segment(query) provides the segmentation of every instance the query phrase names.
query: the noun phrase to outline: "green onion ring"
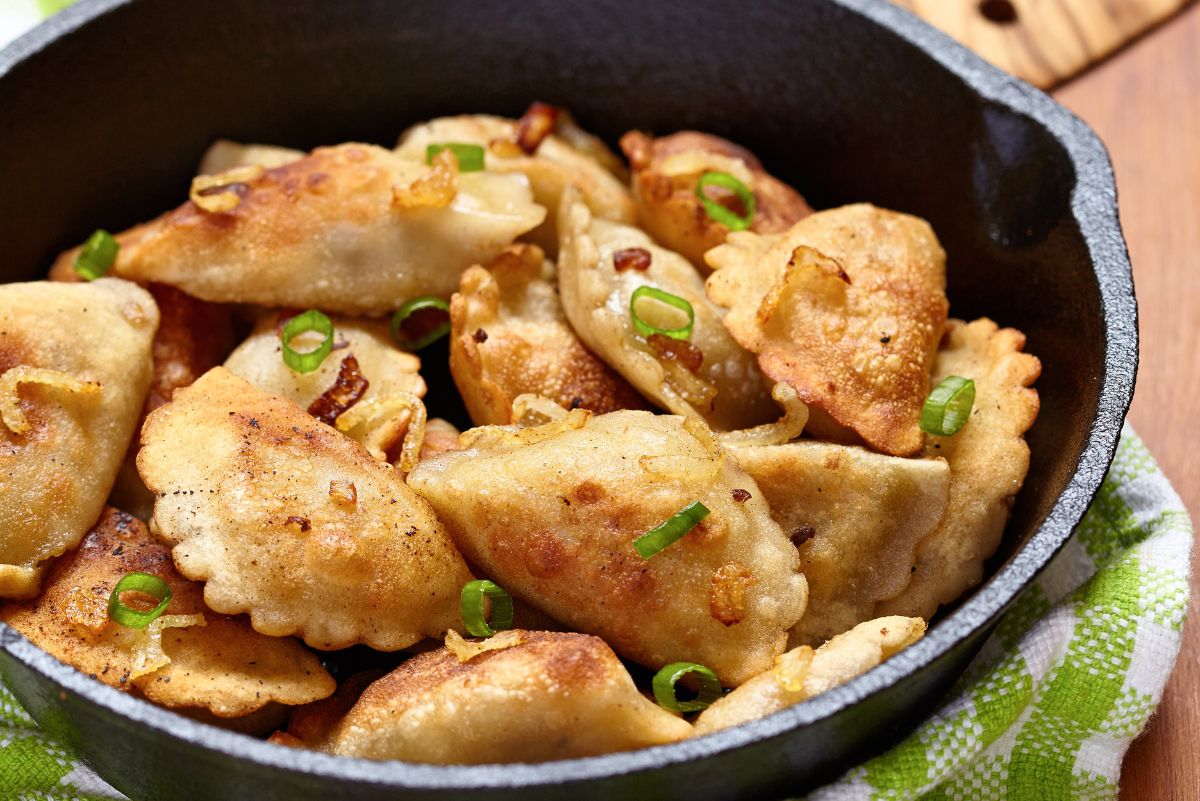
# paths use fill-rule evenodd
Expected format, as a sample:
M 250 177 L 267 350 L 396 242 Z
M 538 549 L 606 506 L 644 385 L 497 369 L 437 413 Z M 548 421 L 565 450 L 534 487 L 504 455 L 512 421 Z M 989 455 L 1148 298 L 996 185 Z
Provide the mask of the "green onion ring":
M 511 596 L 500 586 L 489 580 L 473 580 L 463 586 L 460 598 L 460 612 L 465 627 L 471 636 L 490 637 L 499 631 L 511 628 L 513 620 L 513 602 Z M 485 596 L 492 600 L 491 623 L 486 619 L 483 600 Z
M 432 296 L 422 296 L 407 301 L 395 312 L 391 324 L 391 336 L 401 348 L 410 351 L 420 350 L 449 333 L 451 326 L 449 319 L 449 304 L 440 298 Z M 404 322 L 415 313 L 428 308 L 438 309 L 446 313 L 446 320 L 425 334 L 413 340 L 408 340 L 401 337 L 401 328 Z
M 119 248 L 119 244 L 111 234 L 103 229 L 99 229 L 92 233 L 85 242 L 74 262 L 74 269 L 76 273 L 88 281 L 93 281 L 107 274 L 115 261 Z
M 677 662 L 666 665 L 652 679 L 652 688 L 656 701 L 663 708 L 673 712 L 682 713 L 696 712 L 704 710 L 721 697 L 723 692 L 720 682 L 714 672 L 704 665 L 688 662 Z M 690 701 L 680 701 L 676 695 L 675 684 L 688 673 L 696 674 L 701 684 L 698 697 Z
M 319 368 L 324 360 L 332 351 L 334 335 L 334 325 L 328 316 L 313 308 L 291 318 L 284 327 L 280 335 L 283 359 L 289 368 L 298 373 L 310 373 Z M 293 338 L 308 331 L 315 331 L 325 336 L 320 345 L 312 351 L 302 352 L 294 350 L 290 343 Z
M 108 602 L 108 616 L 112 621 L 129 628 L 145 628 L 165 611 L 172 598 L 172 592 L 168 584 L 156 576 L 140 572 L 133 572 L 122 577 L 113 589 Z M 158 604 L 150 611 L 140 611 L 126 606 L 120 599 L 121 593 L 135 591 L 149 595 L 159 600 Z
M 643 285 L 634 290 L 630 299 L 630 314 L 635 330 L 644 337 L 648 337 L 654 334 L 658 334 L 680 340 L 687 340 L 691 337 L 694 327 L 695 313 L 693 307 L 687 300 L 649 285 Z M 643 320 L 638 314 L 636 308 L 637 303 L 644 296 L 681 310 L 686 313 L 688 319 L 685 325 L 672 329 L 664 329 L 653 326 Z
M 669 546 L 689 532 L 702 520 L 710 514 L 710 510 L 699 501 L 693 501 L 668 520 L 637 538 L 634 542 L 634 547 L 642 558 L 649 559 Z
M 709 217 L 733 231 L 741 231 L 750 227 L 756 212 L 756 203 L 754 195 L 748 187 L 731 174 L 717 171 L 708 171 L 703 174 L 697 184 L 695 191 Z M 745 209 L 745 217 L 740 216 L 725 206 L 709 197 L 704 190 L 709 186 L 717 186 L 733 191 L 741 201 Z
M 459 172 L 471 172 L 485 170 L 485 151 L 483 147 L 475 144 L 457 143 L 435 143 L 427 146 L 425 159 L 427 164 L 432 164 L 433 159 L 442 151 L 449 150 L 456 156 Z
M 972 380 L 956 376 L 948 376 L 935 387 L 926 400 L 923 407 L 920 420 L 920 429 L 929 434 L 939 436 L 950 436 L 956 434 L 969 419 L 975 396 L 975 385 Z

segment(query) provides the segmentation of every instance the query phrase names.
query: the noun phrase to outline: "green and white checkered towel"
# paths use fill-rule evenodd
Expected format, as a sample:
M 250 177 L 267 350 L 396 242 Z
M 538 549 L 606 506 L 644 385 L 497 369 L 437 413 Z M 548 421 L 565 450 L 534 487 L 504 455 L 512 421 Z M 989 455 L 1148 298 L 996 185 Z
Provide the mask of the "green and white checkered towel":
M 1113 465 L 1096 501 L 1068 545 L 1007 614 L 941 709 L 902 743 L 810 796 L 810 801 L 990 801 L 1095 801 L 1117 798 L 1120 765 L 1127 748 L 1154 711 L 1178 653 L 1188 597 L 1192 526 L 1182 503 L 1137 436 L 1126 427 Z M 0 798 L 18 801 L 66 801 L 123 798 L 39 730 L 0 685 Z

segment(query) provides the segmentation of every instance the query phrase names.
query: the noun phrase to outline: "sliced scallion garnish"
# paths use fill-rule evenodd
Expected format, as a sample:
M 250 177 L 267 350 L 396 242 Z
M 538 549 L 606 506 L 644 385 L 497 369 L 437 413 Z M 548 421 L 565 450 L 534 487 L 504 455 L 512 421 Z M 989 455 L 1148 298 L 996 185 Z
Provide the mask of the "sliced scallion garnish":
M 720 681 L 711 669 L 701 664 L 686 662 L 677 662 L 666 665 L 652 679 L 652 688 L 656 701 L 663 708 L 673 712 L 682 713 L 696 712 L 704 710 L 721 697 L 723 693 Z M 695 699 L 688 701 L 680 701 L 676 694 L 676 683 L 687 674 L 696 674 L 700 685 L 699 693 Z
M 513 620 L 513 602 L 511 596 L 502 588 L 490 580 L 473 580 L 463 586 L 460 598 L 460 611 L 464 626 L 472 636 L 487 637 L 494 635 L 499 631 L 511 628 Z M 489 622 L 484 607 L 484 597 L 491 599 L 491 614 Z
M 167 583 L 154 575 L 140 572 L 133 572 L 122 577 L 113 589 L 108 602 L 108 615 L 114 622 L 129 628 L 145 628 L 163 613 L 169 604 L 172 597 L 172 591 Z M 120 599 L 121 593 L 134 591 L 148 595 L 160 602 L 154 607 L 146 612 L 128 607 Z
M 464 143 L 435 143 L 427 146 L 425 159 L 427 164 L 432 164 L 433 159 L 442 151 L 449 150 L 455 155 L 460 172 L 482 171 L 485 167 L 485 151 L 482 146 Z
M 755 196 L 747 186 L 731 174 L 717 171 L 710 171 L 704 173 L 698 181 L 695 192 L 707 214 L 710 218 L 733 231 L 741 231 L 750 227 L 756 212 Z M 733 192 L 742 204 L 745 214 L 740 216 L 732 210 L 709 196 L 705 190 L 708 186 L 716 186 Z
M 695 313 L 691 303 L 685 299 L 648 285 L 643 285 L 634 290 L 630 299 L 630 314 L 635 330 L 644 337 L 659 334 L 676 339 L 685 340 L 690 338 L 694 328 Z M 683 312 L 687 318 L 686 323 L 678 327 L 666 328 L 650 324 L 638 311 L 638 303 L 644 299 L 652 300 Z
M 637 538 L 634 542 L 635 549 L 645 559 L 649 559 L 688 533 L 702 520 L 710 514 L 710 510 L 699 501 L 693 501 L 668 520 Z
M 925 401 L 920 418 L 920 429 L 926 433 L 938 436 L 951 436 L 958 432 L 969 419 L 975 396 L 975 386 L 972 380 L 956 376 L 949 376 L 936 386 Z
M 280 334 L 283 360 L 294 372 L 309 373 L 317 369 L 333 349 L 334 327 L 329 317 L 314 309 L 310 309 L 289 319 Z M 315 349 L 306 352 L 296 351 L 290 343 L 295 337 L 312 330 L 324 336 L 323 340 Z
M 76 273 L 88 281 L 93 281 L 107 274 L 115 261 L 119 248 L 119 244 L 109 232 L 101 229 L 91 234 L 82 247 L 74 263 L 74 269 Z
M 398 345 L 408 351 L 420 350 L 444 336 L 450 331 L 449 306 L 447 302 L 439 298 L 431 296 L 422 296 L 405 302 L 394 314 L 391 325 L 391 335 Z

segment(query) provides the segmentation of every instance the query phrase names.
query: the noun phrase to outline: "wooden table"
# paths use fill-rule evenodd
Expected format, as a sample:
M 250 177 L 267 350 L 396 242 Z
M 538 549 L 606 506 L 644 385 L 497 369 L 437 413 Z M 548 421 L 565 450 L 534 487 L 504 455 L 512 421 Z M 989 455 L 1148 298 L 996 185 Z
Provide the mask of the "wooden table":
M 1195 5 L 1107 61 L 1054 92 L 1055 97 L 1092 125 L 1108 146 L 1115 166 L 1122 221 L 1131 254 L 1140 314 L 1141 362 L 1130 419 L 1194 515 L 1200 512 L 1200 330 L 1200 3 Z M 1124 763 L 1121 801 L 1195 801 L 1200 800 L 1200 601 L 1200 548 L 1193 557 L 1193 592 L 1182 652 L 1159 711 L 1143 736 L 1134 743 Z

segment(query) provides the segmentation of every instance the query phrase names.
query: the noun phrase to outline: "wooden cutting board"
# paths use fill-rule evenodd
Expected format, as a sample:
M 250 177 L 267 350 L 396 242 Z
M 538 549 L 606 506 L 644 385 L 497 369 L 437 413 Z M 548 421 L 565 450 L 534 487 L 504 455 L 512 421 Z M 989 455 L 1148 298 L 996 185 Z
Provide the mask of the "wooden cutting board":
M 892 0 L 897 4 L 914 12 L 996 65 L 1042 88 L 1049 88 L 1083 70 L 1188 4 L 1192 0 Z

